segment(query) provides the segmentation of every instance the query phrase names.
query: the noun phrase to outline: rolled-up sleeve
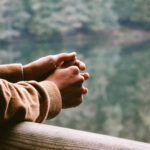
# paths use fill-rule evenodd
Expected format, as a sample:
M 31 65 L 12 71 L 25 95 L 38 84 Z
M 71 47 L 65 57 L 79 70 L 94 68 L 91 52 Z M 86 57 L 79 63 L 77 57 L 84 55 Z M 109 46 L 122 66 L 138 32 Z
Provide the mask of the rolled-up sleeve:
M 23 69 L 22 64 L 8 64 L 4 65 L 0 65 L 0 78 L 3 79 L 7 80 L 7 81 L 15 83 L 14 82 L 22 81 L 24 77 L 23 76 Z
M 34 81 L 30 81 L 14 83 L 11 83 L 5 80 L 0 80 L 0 123 L 3 123 L 9 121 L 24 121 L 24 120 L 36 122 L 42 122 L 43 120 L 50 119 L 56 116 L 60 111 L 62 107 L 61 98 L 60 92 L 55 84 L 49 81 L 38 82 Z

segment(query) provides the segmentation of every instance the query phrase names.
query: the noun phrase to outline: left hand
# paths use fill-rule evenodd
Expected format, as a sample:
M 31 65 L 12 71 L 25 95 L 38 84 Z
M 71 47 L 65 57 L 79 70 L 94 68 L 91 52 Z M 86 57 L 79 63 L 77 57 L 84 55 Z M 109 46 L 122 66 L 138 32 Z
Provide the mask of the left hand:
M 26 65 L 23 66 L 24 72 L 24 80 L 35 80 L 40 81 L 44 79 L 52 73 L 56 68 L 61 66 L 66 67 L 68 67 L 72 65 L 77 65 L 80 70 L 85 70 L 85 64 L 79 60 L 76 59 L 76 53 L 72 52 L 74 53 L 63 53 L 56 55 L 51 55 L 43 57 Z
M 83 73 L 81 74 L 78 67 L 76 66 L 70 66 L 66 68 L 62 67 L 62 68 L 60 67 L 54 71 L 54 73 L 47 77 L 45 80 L 50 81 L 54 83 L 55 83 L 59 90 L 62 98 L 62 108 L 68 108 L 75 107 L 81 104 L 83 100 L 83 94 L 87 94 L 88 90 L 87 88 L 83 86 L 84 81 L 88 79 L 89 78 L 89 74 L 87 73 Z

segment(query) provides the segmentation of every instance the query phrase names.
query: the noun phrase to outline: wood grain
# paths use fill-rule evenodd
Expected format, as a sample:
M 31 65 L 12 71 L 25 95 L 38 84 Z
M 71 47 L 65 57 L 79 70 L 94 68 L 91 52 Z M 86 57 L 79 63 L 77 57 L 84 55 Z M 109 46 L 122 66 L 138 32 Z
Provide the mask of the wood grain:
M 150 150 L 150 144 L 146 143 L 139 142 L 113 137 L 102 135 L 86 132 L 70 129 L 58 127 L 42 124 L 27 122 L 23 122 L 16 125 L 10 126 L 1 127 L 0 132 L 0 150 Z

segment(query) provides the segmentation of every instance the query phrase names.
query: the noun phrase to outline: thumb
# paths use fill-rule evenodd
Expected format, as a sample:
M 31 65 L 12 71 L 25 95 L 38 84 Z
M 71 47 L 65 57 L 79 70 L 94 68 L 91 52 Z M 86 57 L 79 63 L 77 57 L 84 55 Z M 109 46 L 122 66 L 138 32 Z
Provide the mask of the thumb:
M 61 66 L 61 68 L 66 68 L 74 65 L 76 61 L 76 59 L 68 61 L 65 61 Z

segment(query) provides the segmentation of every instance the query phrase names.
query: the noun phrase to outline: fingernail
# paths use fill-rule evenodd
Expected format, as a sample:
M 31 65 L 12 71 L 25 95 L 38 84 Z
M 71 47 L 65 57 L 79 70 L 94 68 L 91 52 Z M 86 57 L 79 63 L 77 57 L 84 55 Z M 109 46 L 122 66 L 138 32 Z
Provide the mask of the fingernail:
M 89 79 L 90 77 L 90 76 L 88 72 L 87 75 Z
M 85 92 L 86 95 L 88 93 L 88 89 L 86 87 Z

